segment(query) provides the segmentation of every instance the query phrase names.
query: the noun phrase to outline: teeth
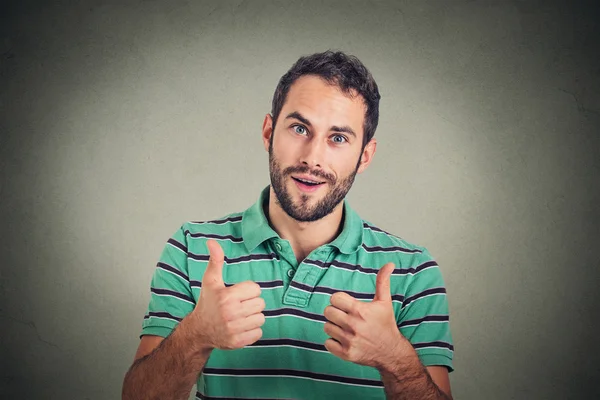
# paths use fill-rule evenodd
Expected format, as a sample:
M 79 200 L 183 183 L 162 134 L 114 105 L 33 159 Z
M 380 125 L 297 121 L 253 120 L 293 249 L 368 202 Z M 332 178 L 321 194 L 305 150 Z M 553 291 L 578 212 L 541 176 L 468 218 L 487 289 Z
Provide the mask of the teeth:
M 313 184 L 317 184 L 318 182 L 306 180 L 298 178 L 296 178 L 300 181 L 306 183 Z

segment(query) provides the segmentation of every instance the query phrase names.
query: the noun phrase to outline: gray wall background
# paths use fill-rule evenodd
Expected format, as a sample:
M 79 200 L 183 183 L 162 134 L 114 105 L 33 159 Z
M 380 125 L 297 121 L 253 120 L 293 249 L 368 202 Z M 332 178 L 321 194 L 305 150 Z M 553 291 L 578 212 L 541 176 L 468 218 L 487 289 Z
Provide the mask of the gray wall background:
M 598 343 L 600 240 L 600 65 L 598 7 L 589 2 L 521 1 L 348 1 L 340 2 L 234 1 L 93 1 L 76 2 L 14 2 L 1 5 L 0 35 L 0 219 L 0 398 L 119 399 L 122 379 L 133 358 L 148 298 L 151 274 L 166 239 L 186 220 L 210 219 L 247 208 L 268 183 L 268 165 L 259 132 L 278 79 L 299 56 L 331 48 L 357 55 L 375 75 L 382 94 L 378 152 L 370 169 L 357 180 L 349 199 L 365 219 L 430 249 L 440 263 L 449 290 L 456 370 L 451 377 L 455 399 L 576 399 L 600 397 L 600 349 Z

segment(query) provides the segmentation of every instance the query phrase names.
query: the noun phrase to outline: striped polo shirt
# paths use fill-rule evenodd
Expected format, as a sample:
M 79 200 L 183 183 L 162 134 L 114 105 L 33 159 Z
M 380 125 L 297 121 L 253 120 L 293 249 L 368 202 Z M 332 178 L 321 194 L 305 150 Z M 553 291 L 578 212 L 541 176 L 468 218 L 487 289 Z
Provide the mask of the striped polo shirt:
M 238 350 L 214 350 L 198 380 L 196 397 L 200 399 L 221 398 L 236 399 L 259 398 L 286 398 L 323 399 L 340 398 L 385 399 L 380 375 L 376 369 L 355 364 L 336 357 L 325 349 L 324 310 L 334 292 L 343 291 L 362 301 L 368 302 L 374 298 L 377 271 L 386 263 L 393 262 L 396 267 L 390 279 L 393 306 L 398 327 L 403 335 L 410 341 L 424 366 L 441 365 L 452 371 L 453 350 L 445 286 L 438 265 L 427 250 L 386 232 L 361 219 L 344 200 L 343 230 L 333 241 L 314 250 L 301 262 L 297 262 L 289 241 L 283 239 L 270 227 L 262 206 L 270 198 L 267 186 L 253 206 L 241 213 L 231 214 L 219 220 L 186 223 L 168 240 L 153 275 L 149 308 L 143 322 L 142 335 L 168 336 L 182 318 L 192 311 L 201 291 L 202 279 L 209 257 L 206 239 L 217 239 L 225 254 L 223 277 L 226 286 L 249 280 L 258 283 L 262 289 L 261 296 L 266 302 L 263 337 L 255 343 Z

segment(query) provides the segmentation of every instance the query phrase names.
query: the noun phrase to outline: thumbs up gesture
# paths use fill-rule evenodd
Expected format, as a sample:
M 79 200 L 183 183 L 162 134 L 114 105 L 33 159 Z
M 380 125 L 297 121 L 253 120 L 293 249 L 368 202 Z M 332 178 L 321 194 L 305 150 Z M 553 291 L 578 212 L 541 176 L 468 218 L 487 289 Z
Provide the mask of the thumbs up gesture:
M 229 287 L 225 286 L 223 279 L 224 252 L 215 240 L 208 240 L 207 244 L 210 255 L 209 261 L 202 280 L 202 287 L 199 299 L 192 313 L 197 331 L 203 345 L 210 349 L 235 349 L 244 347 L 257 341 L 262 335 L 261 327 L 265 321 L 265 317 L 262 312 L 265 307 L 264 299 L 260 298 L 261 290 L 257 283 L 250 281 L 242 282 Z
M 324 327 L 325 333 L 331 338 L 326 340 L 325 346 L 329 352 L 345 360 L 359 364 L 379 368 L 390 363 L 390 359 L 397 356 L 402 347 L 411 344 L 401 334 L 397 326 L 392 304 L 390 289 L 390 277 L 394 269 L 394 264 L 388 263 L 381 268 L 377 275 L 376 284 L 376 293 L 372 302 L 368 303 L 362 302 L 343 292 L 334 293 L 331 297 L 330 305 L 325 308 L 324 315 L 328 321 Z

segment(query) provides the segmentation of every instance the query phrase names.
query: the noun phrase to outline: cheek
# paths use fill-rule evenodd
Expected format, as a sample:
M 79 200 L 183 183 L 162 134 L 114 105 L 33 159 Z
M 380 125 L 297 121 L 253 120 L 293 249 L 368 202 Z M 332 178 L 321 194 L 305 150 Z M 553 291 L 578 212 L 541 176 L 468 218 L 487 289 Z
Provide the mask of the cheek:
M 279 134 L 274 137 L 273 147 L 273 151 L 274 155 L 282 164 L 287 165 L 294 165 L 298 164 L 298 160 L 300 155 L 296 146 L 283 138 L 281 134 L 277 133 Z
M 337 152 L 333 151 L 331 155 L 329 167 L 334 172 L 338 179 L 347 177 L 353 173 L 356 169 L 359 160 L 360 154 L 355 154 L 355 152 L 348 151 L 342 152 Z

